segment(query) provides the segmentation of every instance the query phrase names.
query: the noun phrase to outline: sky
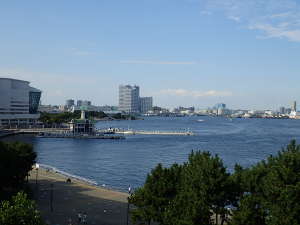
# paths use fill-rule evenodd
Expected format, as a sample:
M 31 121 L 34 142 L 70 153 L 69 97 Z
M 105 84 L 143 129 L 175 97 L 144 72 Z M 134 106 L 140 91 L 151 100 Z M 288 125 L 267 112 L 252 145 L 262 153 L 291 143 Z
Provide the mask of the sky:
M 200 108 L 210 107 L 219 102 L 225 102 L 230 109 L 276 109 L 282 106 L 290 106 L 292 101 L 296 100 L 300 101 L 300 0 L 125 0 L 94 0 L 82 1 L 66 0 L 36 1 L 32 0 L 24 1 L 9 0 L 0 2 L 0 77 L 8 77 L 30 81 L 31 85 L 42 90 L 42 104 L 63 104 L 67 98 L 91 100 L 94 105 L 118 105 L 118 85 L 123 84 L 140 85 L 140 96 L 153 96 L 155 105 L 166 107 L 193 106 Z

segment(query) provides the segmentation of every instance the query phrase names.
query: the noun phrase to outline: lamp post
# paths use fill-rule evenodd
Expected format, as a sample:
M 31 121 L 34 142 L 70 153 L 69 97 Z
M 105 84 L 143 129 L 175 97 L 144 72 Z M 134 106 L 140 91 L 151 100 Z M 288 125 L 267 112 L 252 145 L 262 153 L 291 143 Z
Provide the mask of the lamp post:
M 36 167 L 35 165 L 36 171 L 36 188 L 38 183 L 38 181 L 37 183 L 38 175 L 39 164 L 36 163 Z
M 39 164 L 36 163 L 35 170 L 36 168 L 36 183 L 35 181 L 36 185 L 36 195 L 38 201 L 39 192 L 38 194 L 38 176 Z
M 127 223 L 126 224 L 128 225 L 129 221 L 129 197 L 128 198 L 127 211 Z M 131 187 L 129 184 L 128 191 L 129 196 L 131 194 Z
M 53 184 L 51 184 L 50 187 L 50 211 L 53 212 Z

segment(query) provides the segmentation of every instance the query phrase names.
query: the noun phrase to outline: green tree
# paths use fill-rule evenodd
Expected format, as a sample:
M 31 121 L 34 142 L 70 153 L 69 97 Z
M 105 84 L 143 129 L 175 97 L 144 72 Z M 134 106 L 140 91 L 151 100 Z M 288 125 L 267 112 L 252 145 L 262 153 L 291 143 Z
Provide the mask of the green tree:
M 266 161 L 259 162 L 254 166 L 244 171 L 242 181 L 244 189 L 244 193 L 236 210 L 233 215 L 232 224 L 237 225 L 265 224 L 268 225 L 292 225 L 300 224 L 300 205 L 299 201 L 300 197 L 300 146 L 293 140 L 286 148 L 279 152 L 277 156 L 269 156 Z
M 24 192 L 20 192 L 15 196 L 13 197 L 11 201 L 4 201 L 1 203 L 0 210 L 0 225 L 42 225 L 43 223 L 40 215 L 36 208 L 34 201 L 28 199 L 26 194 L 22 193 Z
M 155 221 L 165 225 L 172 225 L 217 224 L 221 217 L 220 223 L 223 224 L 225 221 L 229 212 L 226 207 L 236 201 L 233 190 L 233 180 L 230 179 L 230 174 L 226 172 L 226 169 L 218 156 L 212 156 L 207 152 L 192 152 L 189 157 L 189 161 L 182 166 L 175 164 L 168 168 L 163 168 L 160 164 L 149 174 L 143 187 L 139 189 L 131 196 L 130 201 L 137 207 L 132 213 L 135 219 L 140 221 L 147 222 Z M 215 215 L 215 220 L 212 219 L 212 215 Z
M 81 114 L 81 112 L 79 111 L 75 111 L 74 113 L 68 112 L 58 113 L 52 114 L 54 113 L 48 113 L 42 112 L 39 120 L 45 124 L 46 125 L 53 126 L 51 125 L 57 124 L 66 123 L 72 120 L 73 119 L 79 119 Z
M 168 224 L 169 221 L 167 217 L 168 211 L 170 206 L 178 191 L 179 183 L 180 185 L 181 173 L 182 167 L 176 164 L 173 165 L 169 168 L 163 168 L 161 164 L 158 164 L 151 172 L 147 177 L 144 187 L 138 189 L 130 198 L 130 203 L 134 204 L 137 208 L 132 211 L 134 221 L 141 221 L 150 224 L 151 221 L 155 221 L 161 224 Z
M 221 159 L 217 155 L 213 156 L 208 152 L 203 152 L 197 151 L 190 154 L 188 162 L 184 166 L 183 178 L 181 190 L 174 202 L 173 215 L 174 220 L 172 224 L 187 224 L 191 225 L 198 224 L 215 224 L 224 223 L 229 213 L 226 207 L 232 204 L 235 200 L 233 193 L 233 184 L 229 174 L 226 170 Z
M 0 191 L 1 194 L 0 199 L 7 198 L 13 193 L 21 189 L 24 183 L 25 178 L 28 174 L 35 162 L 36 154 L 33 150 L 33 146 L 28 144 L 17 142 L 8 143 L 0 142 Z

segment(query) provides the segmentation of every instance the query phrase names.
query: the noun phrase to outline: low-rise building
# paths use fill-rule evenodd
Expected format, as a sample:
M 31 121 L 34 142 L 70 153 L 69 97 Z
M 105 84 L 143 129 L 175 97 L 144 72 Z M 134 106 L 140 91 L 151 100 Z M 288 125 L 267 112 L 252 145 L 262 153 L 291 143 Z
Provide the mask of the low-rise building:
M 70 123 L 69 122 L 70 127 L 70 131 L 74 134 L 94 134 L 95 132 L 95 122 L 92 120 L 86 119 L 85 112 L 86 111 L 82 111 L 81 114 L 81 118 L 79 119 L 72 119 Z

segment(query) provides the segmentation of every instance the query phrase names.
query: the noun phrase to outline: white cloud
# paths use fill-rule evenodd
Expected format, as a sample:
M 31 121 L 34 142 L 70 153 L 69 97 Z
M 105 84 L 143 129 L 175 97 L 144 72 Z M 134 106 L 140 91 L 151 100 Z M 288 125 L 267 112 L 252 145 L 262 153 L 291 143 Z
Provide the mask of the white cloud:
M 265 34 L 264 38 L 275 38 L 273 37 L 280 38 L 286 38 L 290 40 L 291 41 L 300 42 L 300 29 L 294 30 L 284 29 L 286 28 L 282 25 L 280 25 L 276 27 L 269 24 L 255 24 L 257 25 L 249 26 L 250 29 L 254 29 L 263 31 Z
M 289 40 L 289 41 L 300 42 L 300 1 L 296 0 L 223 0 L 205 0 L 203 12 L 218 13 L 222 13 L 229 19 L 239 23 L 250 29 L 262 32 L 265 38 L 283 38 Z
M 85 56 L 94 55 L 94 53 L 90 51 L 78 49 L 76 48 L 71 48 L 71 51 L 73 55 L 80 56 Z
M 121 60 L 120 63 L 123 64 L 144 64 L 161 65 L 190 65 L 197 64 L 196 62 L 192 61 L 156 61 L 140 60 Z
M 232 96 L 232 92 L 228 91 L 219 91 L 215 90 L 201 91 L 194 91 L 183 89 L 165 89 L 158 92 L 157 95 L 166 95 L 184 97 L 191 97 L 195 98 L 210 97 L 221 97 Z
M 212 12 L 204 10 L 200 12 L 202 15 L 212 15 Z
M 229 16 L 228 18 L 237 22 L 240 22 L 241 18 L 240 20 L 240 17 L 234 16 Z

